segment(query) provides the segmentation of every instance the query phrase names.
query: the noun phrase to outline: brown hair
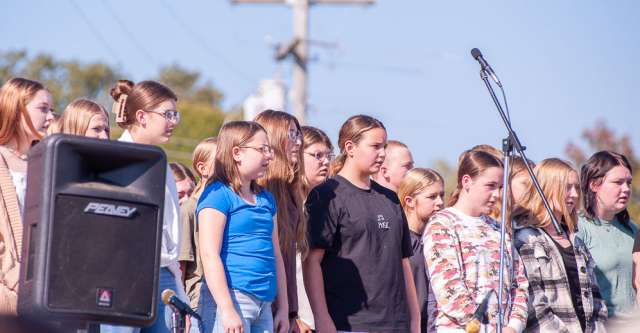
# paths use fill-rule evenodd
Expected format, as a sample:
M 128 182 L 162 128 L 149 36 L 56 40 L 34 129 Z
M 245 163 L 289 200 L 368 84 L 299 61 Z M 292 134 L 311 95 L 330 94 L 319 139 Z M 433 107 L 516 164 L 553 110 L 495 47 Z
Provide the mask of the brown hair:
M 60 133 L 84 136 L 89 126 L 92 117 L 99 115 L 104 115 L 109 122 L 109 117 L 104 107 L 92 100 L 80 98 L 75 100 L 66 107 L 61 117 L 57 120 L 50 127 L 49 133 Z M 107 126 L 107 132 L 109 132 L 109 128 Z
M 562 218 L 559 222 L 567 226 L 570 232 L 575 232 L 577 229 L 577 207 L 571 212 L 567 211 L 565 200 L 569 175 L 574 172 L 577 176 L 577 171 L 572 167 L 570 163 L 557 158 L 551 158 L 541 161 L 535 168 L 535 173 L 543 192 L 547 198 L 550 206 L 552 210 L 559 210 L 562 214 Z M 551 220 L 539 194 L 533 184 L 529 184 L 526 191 L 518 202 L 512 214 L 513 220 L 517 221 L 519 226 L 524 227 L 539 227 L 543 228 L 550 224 Z
M 260 131 L 266 132 L 264 128 L 258 123 L 251 121 L 231 121 L 222 126 L 218 135 L 218 142 L 214 167 L 214 174 L 208 179 L 207 184 L 219 181 L 226 185 L 230 186 L 236 193 L 240 193 L 241 187 L 239 172 L 237 165 L 233 157 L 233 148 L 243 145 L 249 141 Z M 259 193 L 262 189 L 255 180 L 251 180 L 250 190 L 254 193 Z
M 156 107 L 167 100 L 171 100 L 178 101 L 177 97 L 173 91 L 161 83 L 154 81 L 142 81 L 134 85 L 133 81 L 125 80 L 119 80 L 110 91 L 110 94 L 115 101 L 112 112 L 116 115 L 116 121 L 119 126 L 126 129 L 135 123 L 135 115 L 138 110 L 148 110 Z
M 305 149 L 312 145 L 320 143 L 326 146 L 331 151 L 333 151 L 333 146 L 329 138 L 324 131 L 315 127 L 309 126 L 302 126 L 301 129 L 303 137 L 303 144 L 302 148 L 303 154 Z M 306 177 L 303 177 L 303 192 L 306 196 L 311 190 L 310 185 Z
M 217 137 L 210 137 L 200 141 L 193 151 L 192 162 L 193 169 L 200 179 L 194 189 L 193 194 L 194 196 L 199 197 L 200 193 L 204 188 L 205 183 L 203 180 L 203 175 L 199 171 L 197 167 L 197 163 L 203 163 L 214 162 L 215 158 L 215 154 L 217 149 Z M 208 179 L 212 175 L 207 175 L 206 175 Z
M 457 187 L 451 195 L 449 199 L 448 205 L 452 206 L 458 201 L 462 186 L 462 179 L 464 175 L 468 175 L 473 179 L 491 167 L 503 168 L 503 163 L 495 156 L 487 152 L 480 150 L 472 150 L 464 151 L 460 157 L 457 174 Z
M 444 180 L 440 174 L 433 169 L 425 168 L 415 168 L 408 171 L 398 188 L 398 197 L 403 208 L 406 209 L 405 204 L 405 198 L 413 196 L 420 193 L 433 184 L 439 182 L 444 186 Z
M 270 163 L 264 177 L 259 180 L 259 184 L 267 189 L 274 195 L 277 206 L 277 217 L 280 246 L 283 253 L 287 253 L 291 243 L 297 244 L 297 249 L 302 253 L 303 257 L 307 255 L 308 247 L 306 236 L 306 224 L 304 220 L 302 182 L 304 167 L 304 161 L 301 148 L 298 152 L 297 164 L 292 165 L 286 153 L 286 146 L 289 140 L 289 128 L 293 123 L 300 134 L 301 130 L 299 123 L 295 117 L 287 113 L 279 111 L 267 110 L 256 115 L 255 121 L 263 126 L 267 132 L 270 144 L 273 149 L 273 159 Z M 300 219 L 296 227 L 289 220 L 290 204 L 294 205 Z
M 190 180 L 195 184 L 196 183 L 196 179 L 192 172 L 188 167 L 183 164 L 179 162 L 172 162 L 170 163 L 169 164 L 170 168 L 176 181 L 177 182 L 182 181 L 188 178 Z
M 356 144 L 362 139 L 364 133 L 370 130 L 380 128 L 386 131 L 386 129 L 381 121 L 367 115 L 355 115 L 346 120 L 341 127 L 339 134 L 338 144 L 340 151 L 340 153 L 332 163 L 331 168 L 331 174 L 334 175 L 338 173 L 344 166 L 347 156 L 345 150 L 345 145 L 347 141 L 351 141 Z
M 601 184 L 607 172 L 617 166 L 621 166 L 627 169 L 633 174 L 631 164 L 625 155 L 610 151 L 599 151 L 591 156 L 581 168 L 581 188 L 583 195 L 583 205 L 585 217 L 592 220 L 596 218 L 595 208 L 596 204 L 596 193 L 591 190 L 590 183 L 595 182 Z M 626 208 L 615 215 L 618 221 L 627 227 L 631 228 L 630 223 L 631 223 L 628 210 Z
M 12 78 L 3 85 L 0 89 L 0 144 L 6 144 L 20 135 L 27 134 L 22 132 L 21 118 L 24 118 L 32 134 L 38 139 L 42 139 L 42 135 L 36 130 L 28 113 L 26 106 L 40 90 L 48 91 L 41 83 L 23 78 Z

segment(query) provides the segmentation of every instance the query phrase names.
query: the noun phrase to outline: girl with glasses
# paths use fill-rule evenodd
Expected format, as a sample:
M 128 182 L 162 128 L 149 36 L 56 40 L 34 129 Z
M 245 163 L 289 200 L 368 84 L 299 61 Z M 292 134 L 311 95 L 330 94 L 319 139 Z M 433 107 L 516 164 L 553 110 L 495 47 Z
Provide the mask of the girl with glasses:
M 277 206 L 273 195 L 257 183 L 264 176 L 273 157 L 268 153 L 269 142 L 266 131 L 257 122 L 233 121 L 224 125 L 219 133 L 214 169 L 214 173 L 200 197 L 196 212 L 199 235 L 200 253 L 205 277 L 201 290 L 199 310 L 203 319 L 202 328 L 204 333 L 217 332 L 272 332 L 285 333 L 289 330 L 287 295 L 283 263 L 278 240 Z M 272 303 L 277 296 L 276 314 L 272 317 Z

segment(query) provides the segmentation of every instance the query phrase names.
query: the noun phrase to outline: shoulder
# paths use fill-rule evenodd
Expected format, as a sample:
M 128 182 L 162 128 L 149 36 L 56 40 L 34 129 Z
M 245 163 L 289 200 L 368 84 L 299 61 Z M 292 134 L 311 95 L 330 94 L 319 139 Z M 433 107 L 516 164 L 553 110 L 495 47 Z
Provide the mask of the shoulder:
M 456 222 L 459 218 L 456 214 L 447 209 L 445 209 L 438 212 L 431 216 L 428 222 L 425 230 L 424 235 L 444 232 L 448 233 L 455 232 L 455 228 Z
M 379 184 L 373 180 L 371 180 L 371 189 L 376 192 L 384 196 L 394 203 L 399 205 L 400 203 L 397 193 Z
M 227 186 L 221 182 L 216 181 L 206 186 L 199 198 L 197 206 L 200 207 L 204 205 L 202 204 L 209 203 L 214 203 L 214 202 L 218 203 L 221 201 L 228 202 L 228 195 L 231 190 Z
M 313 201 L 311 202 L 322 201 L 329 201 L 335 198 L 341 191 L 345 187 L 338 178 L 332 177 L 312 189 L 308 196 L 307 201 Z
M 523 228 L 519 228 L 515 230 L 515 237 L 514 241 L 515 245 L 518 249 L 527 244 L 532 244 L 537 241 L 542 237 L 543 237 L 541 229 L 530 227 L 525 227 Z

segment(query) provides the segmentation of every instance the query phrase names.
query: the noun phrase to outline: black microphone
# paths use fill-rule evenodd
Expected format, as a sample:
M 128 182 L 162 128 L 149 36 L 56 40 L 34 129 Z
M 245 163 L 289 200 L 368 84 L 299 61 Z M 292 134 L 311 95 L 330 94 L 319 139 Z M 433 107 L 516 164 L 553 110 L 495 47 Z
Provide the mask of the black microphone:
M 188 314 L 197 319 L 201 321 L 201 317 L 188 305 L 179 299 L 174 291 L 170 289 L 165 289 L 162 293 L 162 300 L 164 304 L 173 306 L 183 314 Z
M 498 77 L 495 73 L 491 67 L 483 57 L 482 54 L 478 48 L 474 48 L 471 50 L 471 54 L 475 60 L 477 60 L 480 64 L 482 69 L 486 71 L 492 78 L 496 84 L 500 87 L 502 87 L 502 85 Z

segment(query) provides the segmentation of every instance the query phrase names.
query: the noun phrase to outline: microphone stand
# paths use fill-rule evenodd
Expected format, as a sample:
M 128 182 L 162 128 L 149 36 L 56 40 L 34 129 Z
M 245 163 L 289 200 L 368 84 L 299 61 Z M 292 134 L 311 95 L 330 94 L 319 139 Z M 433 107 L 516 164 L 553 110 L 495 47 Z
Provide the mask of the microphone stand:
M 559 235 L 564 233 L 555 217 L 551 208 L 532 169 L 524 152 L 525 148 L 521 144 L 515 132 L 511 126 L 510 120 L 506 115 L 488 79 L 488 72 L 484 66 L 480 72 L 480 77 L 484 82 L 495 104 L 499 114 L 508 132 L 508 137 L 503 140 L 504 166 L 501 214 L 500 241 L 500 258 L 499 277 L 498 306 L 498 311 L 497 332 L 502 333 L 504 317 L 502 304 L 503 296 L 503 287 L 505 259 L 506 224 L 512 222 L 507 220 L 508 203 L 510 199 L 509 183 L 510 163 L 514 148 L 522 159 L 533 184 L 541 198 L 544 205 L 551 219 L 552 224 Z M 510 264 L 513 270 L 513 263 Z
M 184 314 L 179 309 L 174 306 L 170 304 L 166 305 L 166 306 L 170 307 L 172 312 L 171 317 L 171 325 L 170 329 L 172 333 L 184 333 L 185 329 L 185 321 Z

